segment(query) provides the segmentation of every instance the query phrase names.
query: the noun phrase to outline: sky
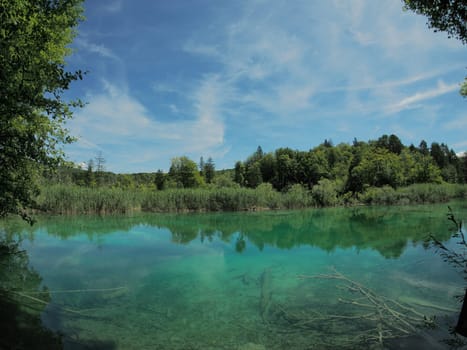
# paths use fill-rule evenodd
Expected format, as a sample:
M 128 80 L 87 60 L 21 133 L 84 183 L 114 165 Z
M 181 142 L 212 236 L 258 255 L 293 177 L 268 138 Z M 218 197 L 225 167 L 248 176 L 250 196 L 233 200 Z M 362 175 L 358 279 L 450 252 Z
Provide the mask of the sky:
M 121 173 L 150 172 L 169 169 L 172 157 L 186 156 L 198 163 L 201 156 L 206 160 L 211 156 L 217 169 L 233 168 L 235 161 L 244 160 L 260 146 L 267 153 L 283 146 L 305 151 L 320 145 L 326 138 L 335 144 L 376 139 L 384 134 L 397 134 L 404 144 L 418 145 L 421 140 L 443 142 L 458 153 L 467 150 L 467 99 L 459 95 L 460 84 L 467 74 L 467 46 L 441 32 L 435 33 L 427 27 L 425 17 L 403 10 L 401 0 L 332 0 L 328 1 L 296 0 L 170 0 L 89 0 L 84 3 L 86 19 L 79 25 L 77 36 L 71 46 L 75 51 L 67 60 L 68 68 L 88 71 L 83 81 L 75 82 L 67 93 L 70 98 L 80 97 L 86 104 L 66 126 L 79 141 L 65 147 L 68 159 L 77 163 L 86 162 L 100 153 L 106 159 L 105 170 Z

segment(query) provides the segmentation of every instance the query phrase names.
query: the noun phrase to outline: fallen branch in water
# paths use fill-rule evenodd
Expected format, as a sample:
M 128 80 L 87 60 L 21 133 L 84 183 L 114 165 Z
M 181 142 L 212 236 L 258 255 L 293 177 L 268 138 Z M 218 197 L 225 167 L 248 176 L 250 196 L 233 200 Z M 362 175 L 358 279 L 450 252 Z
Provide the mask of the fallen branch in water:
M 434 320 L 426 316 L 414 308 L 397 301 L 381 295 L 379 295 L 369 288 L 360 283 L 349 278 L 333 268 L 333 274 L 305 275 L 298 275 L 298 279 L 317 279 L 336 280 L 344 284 L 336 286 L 356 294 L 359 296 L 351 299 L 343 298 L 337 298 L 340 303 L 353 306 L 357 309 L 351 314 L 333 315 L 321 314 L 315 311 L 291 314 L 282 308 L 282 317 L 295 327 L 303 328 L 310 326 L 315 326 L 318 321 L 327 323 L 332 322 L 348 322 L 349 320 L 362 321 L 362 324 L 369 325 L 370 329 L 363 330 L 357 334 L 357 338 L 361 341 L 378 344 L 382 346 L 384 342 L 390 339 L 407 336 L 416 332 L 418 327 L 423 326 L 434 326 Z
M 98 292 L 111 292 L 115 291 L 124 290 L 128 288 L 124 286 L 120 286 L 122 287 L 109 288 L 101 289 L 87 289 L 67 290 L 53 290 L 37 291 L 27 292 L 28 295 L 35 294 L 48 294 L 69 293 L 77 293 Z

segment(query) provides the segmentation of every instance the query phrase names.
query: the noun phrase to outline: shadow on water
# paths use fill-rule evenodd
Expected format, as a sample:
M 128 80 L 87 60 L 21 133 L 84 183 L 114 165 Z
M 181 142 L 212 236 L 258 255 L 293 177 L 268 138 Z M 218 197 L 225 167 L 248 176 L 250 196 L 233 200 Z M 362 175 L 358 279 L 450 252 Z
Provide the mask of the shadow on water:
M 99 341 L 87 340 L 83 341 L 69 337 L 54 331 L 44 326 L 40 315 L 46 310 L 50 297 L 46 287 L 41 287 L 42 279 L 38 272 L 29 266 L 29 259 L 26 251 L 20 250 L 18 242 L 10 240 L 0 239 L 0 327 L 1 331 L 0 342 L 0 349 L 45 349 L 49 350 L 68 349 L 78 350 L 93 349 L 101 349 L 110 350 L 116 348 L 114 341 Z

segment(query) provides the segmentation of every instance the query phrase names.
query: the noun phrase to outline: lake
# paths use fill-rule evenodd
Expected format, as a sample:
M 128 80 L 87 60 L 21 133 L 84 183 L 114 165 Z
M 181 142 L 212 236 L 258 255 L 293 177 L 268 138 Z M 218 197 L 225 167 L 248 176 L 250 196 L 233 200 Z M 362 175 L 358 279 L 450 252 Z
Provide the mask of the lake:
M 17 220 L 4 221 L 0 225 L 7 237 L 20 237 L 25 256 L 22 261 L 1 265 L 3 278 L 10 278 L 15 290 L 15 299 L 22 303 L 20 310 L 32 315 L 25 318 L 40 328 L 39 339 L 56 339 L 52 334 L 61 334 L 65 349 L 232 349 L 250 350 L 273 349 L 392 349 L 407 348 L 441 349 L 449 347 L 439 340 L 449 337 L 447 329 L 455 324 L 461 305 L 455 296 L 463 294 L 464 276 L 445 262 L 436 251 L 424 242 L 430 233 L 454 247 L 450 222 L 446 218 L 447 204 L 422 206 L 333 208 L 298 211 L 279 211 L 201 214 L 163 214 L 99 217 L 39 217 L 36 225 L 29 227 Z M 466 202 L 451 202 L 451 206 L 461 219 L 466 219 L 467 206 Z M 17 327 L 13 330 L 19 337 L 24 335 Z

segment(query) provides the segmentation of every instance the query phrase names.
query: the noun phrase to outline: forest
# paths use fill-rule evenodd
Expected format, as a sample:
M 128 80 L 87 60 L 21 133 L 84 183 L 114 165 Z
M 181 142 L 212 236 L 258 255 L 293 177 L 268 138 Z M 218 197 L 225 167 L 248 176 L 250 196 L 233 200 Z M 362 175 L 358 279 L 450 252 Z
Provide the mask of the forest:
M 56 172 L 44 174 L 36 209 L 43 212 L 76 214 L 85 213 L 122 213 L 136 211 L 166 212 L 171 211 L 224 211 L 282 209 L 367 204 L 403 204 L 440 202 L 455 198 L 467 197 L 467 155 L 459 156 L 444 143 L 433 142 L 430 146 L 422 140 L 418 146 L 405 146 L 395 134 L 381 136 L 377 140 L 362 141 L 354 140 L 351 144 L 343 143 L 335 145 L 329 139 L 306 152 L 283 147 L 266 154 L 260 147 L 243 161 L 237 161 L 232 169 L 216 170 L 212 157 L 205 161 L 202 156 L 198 164 L 185 156 L 173 158 L 168 173 L 161 170 L 152 173 L 120 174 L 105 171 L 105 160 L 101 153 L 87 163 L 87 169 L 81 169 L 71 164 L 59 168 Z

